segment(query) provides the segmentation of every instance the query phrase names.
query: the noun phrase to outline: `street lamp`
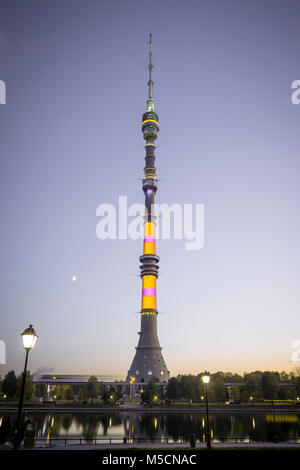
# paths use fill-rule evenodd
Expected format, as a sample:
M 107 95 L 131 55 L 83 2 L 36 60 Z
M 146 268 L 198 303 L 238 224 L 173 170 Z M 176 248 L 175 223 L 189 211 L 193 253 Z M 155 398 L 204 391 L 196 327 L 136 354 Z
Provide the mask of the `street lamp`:
M 205 371 L 205 372 L 202 377 L 202 380 L 205 386 L 205 390 L 206 408 L 206 430 L 207 438 L 206 440 L 207 444 L 207 448 L 211 448 L 210 430 L 209 426 L 209 422 L 208 403 L 208 392 L 207 388 L 210 381 L 210 377 L 209 372 Z
M 22 413 L 24 397 L 25 388 L 28 357 L 29 352 L 34 346 L 38 337 L 32 325 L 28 325 L 30 326 L 21 334 L 23 347 L 26 351 L 25 362 L 24 369 L 22 377 L 21 391 L 20 396 L 18 409 L 17 422 L 16 433 L 14 443 L 13 450 L 18 450 L 20 444 L 21 436 L 21 427 Z
M 130 379 L 130 398 L 134 398 L 134 383 L 136 379 L 134 376 L 131 376 Z

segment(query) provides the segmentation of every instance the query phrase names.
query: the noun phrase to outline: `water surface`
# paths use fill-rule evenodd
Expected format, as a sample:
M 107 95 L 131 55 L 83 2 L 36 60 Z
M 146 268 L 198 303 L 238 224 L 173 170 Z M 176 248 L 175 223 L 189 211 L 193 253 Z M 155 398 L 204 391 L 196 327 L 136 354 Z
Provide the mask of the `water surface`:
M 34 413 L 26 415 L 32 422 L 36 432 L 36 437 L 48 439 L 57 437 L 66 438 L 83 438 L 87 441 L 97 438 L 110 438 L 122 440 L 124 436 L 128 438 L 141 438 L 154 441 L 167 439 L 176 442 L 193 434 L 201 441 L 205 441 L 206 425 L 206 414 L 174 413 L 157 413 L 121 412 L 119 413 L 65 413 Z M 219 413 L 210 415 L 209 419 L 211 436 L 214 442 L 237 438 L 247 441 L 274 441 L 274 438 L 280 442 L 296 438 L 300 444 L 300 424 L 299 415 L 291 413 L 249 413 L 245 414 L 239 413 Z M 3 412 L 0 416 L 0 444 L 8 442 L 13 432 L 16 415 Z

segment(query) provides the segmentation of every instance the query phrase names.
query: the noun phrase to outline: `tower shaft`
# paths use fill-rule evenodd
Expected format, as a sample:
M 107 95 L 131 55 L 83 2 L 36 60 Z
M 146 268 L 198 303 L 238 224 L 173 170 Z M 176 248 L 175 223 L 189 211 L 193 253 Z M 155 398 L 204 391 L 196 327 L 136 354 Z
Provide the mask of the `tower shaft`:
M 156 283 L 158 276 L 158 267 L 159 258 L 156 254 L 155 241 L 155 216 L 153 206 L 155 202 L 155 196 L 157 189 L 157 183 L 155 163 L 155 142 L 159 128 L 158 116 L 154 110 L 152 71 L 153 67 L 152 62 L 152 38 L 150 34 L 149 72 L 147 110 L 143 115 L 142 122 L 142 127 L 143 137 L 146 142 L 145 149 L 146 151 L 143 184 L 143 189 L 145 197 L 145 211 L 144 234 L 143 255 L 139 257 L 141 263 L 140 267 L 142 282 L 141 321 L 141 331 L 138 333 L 140 336 L 134 359 L 128 372 L 126 381 L 133 380 L 140 382 L 147 382 L 150 378 L 155 378 L 159 381 L 166 381 L 170 378 L 170 374 L 168 370 L 162 355 L 157 333 L 157 314 Z

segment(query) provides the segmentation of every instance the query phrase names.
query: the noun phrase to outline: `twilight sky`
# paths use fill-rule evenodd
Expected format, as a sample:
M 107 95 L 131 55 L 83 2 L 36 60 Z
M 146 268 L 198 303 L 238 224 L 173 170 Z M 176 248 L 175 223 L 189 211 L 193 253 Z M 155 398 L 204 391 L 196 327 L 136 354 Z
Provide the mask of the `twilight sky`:
M 291 370 L 291 343 L 300 338 L 299 251 L 299 138 L 300 107 L 291 103 L 291 82 L 300 78 L 299 39 L 300 2 L 296 0 L 151 0 L 39 0 L 16 1 L 0 0 L 0 79 L 7 83 L 7 105 L 0 105 L 1 204 L 0 285 L 0 338 L 7 346 L 7 365 L 0 365 L 0 376 L 10 369 L 22 370 L 24 357 L 19 334 L 32 322 L 40 337 L 30 357 L 29 370 L 40 369 L 72 374 L 110 374 L 124 378 L 133 358 L 138 339 L 141 286 L 138 257 L 142 254 L 142 242 L 130 240 L 99 240 L 96 236 L 96 207 L 103 202 L 117 205 L 119 195 L 127 195 L 129 204 L 143 201 L 141 182 L 145 151 L 140 125 L 142 114 L 146 110 L 148 34 L 153 33 L 154 94 L 161 127 L 157 143 L 156 164 L 160 181 L 156 200 L 160 203 L 201 203 L 205 205 L 205 244 L 201 251 L 185 251 L 185 240 L 160 240 L 157 244 L 161 274 L 157 285 L 159 310 L 167 313 L 158 317 L 158 330 L 164 356 L 171 374 L 209 371 Z

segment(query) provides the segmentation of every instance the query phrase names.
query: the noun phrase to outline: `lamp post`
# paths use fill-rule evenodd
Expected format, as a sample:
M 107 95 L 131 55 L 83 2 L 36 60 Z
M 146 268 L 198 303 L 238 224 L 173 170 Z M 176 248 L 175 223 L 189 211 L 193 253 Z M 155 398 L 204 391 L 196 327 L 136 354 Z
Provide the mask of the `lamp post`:
M 32 325 L 28 325 L 30 326 L 21 334 L 23 346 L 26 351 L 24 369 L 22 377 L 21 391 L 20 396 L 18 410 L 16 431 L 14 443 L 13 450 L 18 450 L 20 444 L 21 436 L 21 429 L 22 413 L 25 389 L 27 368 L 28 356 L 30 349 L 33 349 L 34 346 L 38 337 Z
M 202 380 L 205 386 L 205 390 L 206 410 L 206 432 L 207 436 L 206 440 L 207 444 L 207 448 L 211 448 L 210 430 L 209 426 L 209 422 L 208 403 L 208 385 L 210 381 L 210 377 L 209 372 L 205 371 L 205 372 L 202 377 Z
M 130 399 L 134 398 L 134 383 L 136 379 L 134 376 L 131 376 L 130 379 Z

